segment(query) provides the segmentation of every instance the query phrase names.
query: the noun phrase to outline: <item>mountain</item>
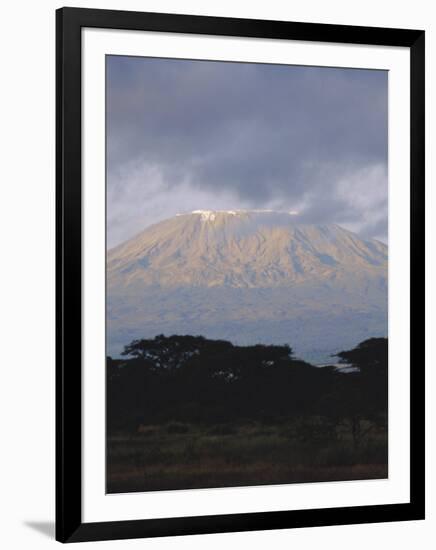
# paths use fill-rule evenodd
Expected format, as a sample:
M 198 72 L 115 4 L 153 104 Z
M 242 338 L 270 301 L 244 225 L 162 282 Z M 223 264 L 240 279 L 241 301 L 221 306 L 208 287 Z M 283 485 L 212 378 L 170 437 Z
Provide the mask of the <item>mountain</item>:
M 300 224 L 295 213 L 267 211 L 207 211 L 203 210 L 177 216 L 148 227 L 139 235 L 107 252 L 108 353 L 116 355 L 135 337 L 153 337 L 157 334 L 201 334 L 210 338 L 224 338 L 239 344 L 264 343 L 289 343 L 300 356 L 313 361 L 327 361 L 331 354 L 354 345 L 369 336 L 387 336 L 387 280 L 388 248 L 383 243 L 373 240 L 363 240 L 357 235 L 337 225 L 318 225 Z

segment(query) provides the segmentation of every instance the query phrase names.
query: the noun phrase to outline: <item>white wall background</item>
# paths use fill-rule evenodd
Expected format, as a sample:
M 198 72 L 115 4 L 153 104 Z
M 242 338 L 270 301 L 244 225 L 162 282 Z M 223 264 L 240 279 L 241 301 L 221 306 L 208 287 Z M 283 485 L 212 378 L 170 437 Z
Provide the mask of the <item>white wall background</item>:
M 55 48 L 55 9 L 64 4 L 51 0 L 35 2 L 23 0 L 2 5 L 0 112 L 1 159 L 0 242 L 1 260 L 0 283 L 0 327 L 1 357 L 0 408 L 0 545 L 6 549 L 30 548 L 38 550 L 54 546 L 54 336 L 54 233 L 55 93 L 54 70 Z M 427 254 L 427 336 L 428 470 L 427 474 L 428 520 L 422 522 L 317 528 L 294 530 L 201 536 L 100 543 L 113 549 L 147 547 L 156 549 L 237 548 L 244 546 L 258 548 L 359 549 L 391 547 L 397 550 L 413 548 L 433 549 L 436 530 L 435 474 L 430 465 L 435 461 L 435 405 L 431 400 L 435 379 L 432 366 L 436 362 L 435 329 L 436 294 L 430 279 L 436 279 L 436 222 L 429 217 L 436 207 L 436 197 L 431 185 L 433 172 L 432 133 L 436 126 L 431 96 L 436 94 L 434 83 L 436 17 L 430 0 L 399 1 L 389 0 L 307 0 L 300 2 L 226 0 L 203 2 L 199 0 L 108 0 L 104 2 L 75 0 L 70 6 L 166 12 L 379 26 L 423 28 L 427 31 Z

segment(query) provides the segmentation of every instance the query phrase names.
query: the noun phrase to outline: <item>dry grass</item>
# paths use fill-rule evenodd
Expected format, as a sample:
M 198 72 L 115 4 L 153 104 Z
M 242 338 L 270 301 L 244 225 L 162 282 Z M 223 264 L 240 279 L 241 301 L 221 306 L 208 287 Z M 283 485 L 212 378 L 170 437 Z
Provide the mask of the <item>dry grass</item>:
M 108 440 L 107 489 L 109 493 L 236 486 L 386 478 L 388 474 L 387 465 L 387 431 L 374 432 L 357 451 L 348 433 L 343 430 L 334 438 L 330 435 L 310 441 L 300 441 L 295 423 L 289 422 L 275 426 L 253 423 L 247 423 L 236 426 L 223 425 L 211 426 L 182 425 L 175 423 L 159 426 L 143 426 L 134 436 L 119 435 Z

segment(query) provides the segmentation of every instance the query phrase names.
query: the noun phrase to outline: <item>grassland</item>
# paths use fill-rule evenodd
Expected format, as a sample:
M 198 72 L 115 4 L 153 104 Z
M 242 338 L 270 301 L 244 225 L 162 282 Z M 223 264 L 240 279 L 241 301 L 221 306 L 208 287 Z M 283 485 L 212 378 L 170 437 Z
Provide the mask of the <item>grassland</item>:
M 251 421 L 228 424 L 205 425 L 173 422 L 139 426 L 135 433 L 113 434 L 107 440 L 107 489 L 108 493 L 256 485 L 386 478 L 388 474 L 387 463 L 387 429 L 367 426 L 368 432 L 357 447 L 352 437 L 351 427 L 344 423 L 335 427 L 319 418 L 314 417 L 310 419 L 283 419 L 273 424 Z

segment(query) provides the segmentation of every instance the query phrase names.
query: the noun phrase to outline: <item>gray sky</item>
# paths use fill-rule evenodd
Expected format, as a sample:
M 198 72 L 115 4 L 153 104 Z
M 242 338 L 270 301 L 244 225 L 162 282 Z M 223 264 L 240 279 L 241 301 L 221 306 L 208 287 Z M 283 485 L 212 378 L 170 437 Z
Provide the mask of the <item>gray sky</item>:
M 297 210 L 302 223 L 337 223 L 362 235 L 387 241 L 387 72 L 383 71 L 141 58 L 137 57 L 107 56 L 107 230 L 109 248 L 120 243 L 151 224 L 179 213 L 200 209 L 260 209 Z

